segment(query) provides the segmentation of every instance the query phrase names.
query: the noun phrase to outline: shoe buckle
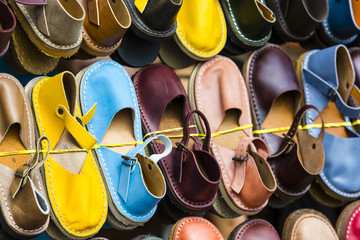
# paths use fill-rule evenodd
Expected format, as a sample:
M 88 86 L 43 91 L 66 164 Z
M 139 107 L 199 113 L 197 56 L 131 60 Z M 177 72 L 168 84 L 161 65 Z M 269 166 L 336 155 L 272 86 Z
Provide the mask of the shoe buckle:
M 130 167 L 135 165 L 137 160 L 137 158 L 132 158 L 125 155 L 122 155 L 122 158 L 126 161 L 122 161 L 122 165 L 123 164 L 127 166 L 131 166 Z M 125 162 L 127 161 L 132 161 L 129 163 Z
M 238 157 L 234 156 L 232 159 L 232 160 L 242 163 L 248 160 L 248 152 L 244 157 L 240 157 L 242 156 Z
M 295 144 L 295 140 L 288 135 L 283 133 L 282 135 L 284 136 L 284 140 L 286 141 L 288 145 L 293 146 Z
M 184 143 L 179 142 L 174 143 L 176 144 L 178 150 L 183 151 L 186 153 L 189 151 L 187 147 L 183 144 Z
M 336 88 L 332 86 L 331 86 L 328 91 L 327 96 L 330 100 L 330 101 L 334 102 L 337 96 L 336 92 L 337 92 Z

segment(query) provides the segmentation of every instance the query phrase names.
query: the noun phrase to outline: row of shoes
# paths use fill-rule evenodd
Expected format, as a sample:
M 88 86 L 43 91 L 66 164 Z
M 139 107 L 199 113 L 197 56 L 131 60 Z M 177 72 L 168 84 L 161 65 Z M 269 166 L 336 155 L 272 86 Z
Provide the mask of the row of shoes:
M 344 44 L 320 50 L 313 50 L 302 55 L 298 61 L 296 71 L 287 53 L 278 45 L 267 45 L 251 54 L 244 65 L 243 74 L 231 59 L 219 56 L 195 67 L 191 75 L 187 94 L 176 72 L 164 65 L 156 64 L 143 67 L 130 78 L 124 67 L 112 60 L 99 61 L 81 70 L 76 76 L 66 71 L 52 77 L 42 76 L 34 78 L 24 87 L 10 74 L 0 74 L 1 108 L 0 156 L 2 172 L 1 187 L 3 194 L 0 202 L 5 228 L 14 235 L 32 237 L 44 231 L 53 238 L 61 234 L 68 238 L 86 239 L 100 231 L 106 219 L 114 229 L 130 230 L 142 225 L 154 215 L 158 204 L 173 222 L 190 215 L 203 216 L 211 208 L 219 215 L 226 218 L 259 213 L 265 206 L 282 207 L 301 197 L 309 190 L 313 197 L 324 205 L 337 206 L 358 199 L 360 192 L 357 158 L 359 154 L 359 135 L 353 127 L 359 119 L 359 89 L 354 85 L 355 75 L 352 58 Z
M 56 67 L 60 58 L 70 57 L 84 59 L 112 55 L 113 59 L 128 66 L 139 67 L 152 63 L 158 55 L 171 68 L 183 68 L 196 62 L 209 60 L 221 52 L 231 55 L 238 55 L 262 47 L 266 42 L 283 43 L 287 41 L 302 42 L 303 47 L 322 48 L 338 44 L 357 44 L 360 31 L 359 2 L 352 0 L 337 1 L 329 0 L 308 1 L 304 0 L 243 0 L 239 2 L 226 0 L 114 0 L 110 1 L 106 0 L 6 0 L 11 9 L 1 0 L 0 5 L 2 30 L 1 31 L 0 55 L 4 55 L 11 42 L 11 50 L 7 55 L 7 61 L 14 70 L 40 75 L 46 74 Z

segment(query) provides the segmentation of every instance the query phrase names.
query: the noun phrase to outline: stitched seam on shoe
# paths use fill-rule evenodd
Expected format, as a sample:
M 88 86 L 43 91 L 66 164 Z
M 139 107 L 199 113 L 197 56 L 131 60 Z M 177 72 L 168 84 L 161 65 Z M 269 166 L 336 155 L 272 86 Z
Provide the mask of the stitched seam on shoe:
M 7 201 L 6 196 L 4 192 L 4 190 L 1 183 L 0 182 L 0 187 L 2 194 L 3 199 L 4 199 L 7 211 L 9 215 L 10 220 L 16 227 L 22 231 L 26 232 L 30 232 L 30 233 L 42 230 L 44 227 L 44 225 L 39 228 L 30 230 L 23 229 L 17 225 L 13 219 L 9 206 Z
M 233 13 L 231 5 L 229 1 L 230 0 L 226 0 L 227 4 L 228 4 L 228 8 L 232 19 L 232 23 L 233 23 L 235 27 L 237 32 L 242 38 L 251 43 L 260 43 L 265 41 L 269 38 L 269 34 L 263 38 L 258 40 L 249 39 L 244 35 L 240 31 L 239 27 Z M 258 0 L 262 3 L 264 2 L 262 0 Z
M 357 208 L 352 214 L 348 223 L 346 233 L 346 239 L 349 240 L 350 238 L 349 239 L 350 235 L 349 237 L 350 231 L 350 229 L 355 217 L 359 212 L 360 210 L 360 206 L 357 207 Z
M 87 40 L 85 41 L 94 47 L 99 48 L 105 50 L 113 49 L 113 48 L 117 47 L 118 44 L 119 46 L 119 42 L 118 42 L 112 46 L 108 47 L 104 47 L 100 46 L 92 41 L 88 36 L 87 32 L 82 29 L 82 36 L 84 40 Z
M 206 52 L 197 50 L 190 45 L 185 38 L 185 35 L 182 33 L 181 28 L 179 23 L 177 27 L 177 33 L 178 31 L 181 36 L 181 40 L 184 41 L 184 42 L 188 48 L 197 53 L 209 55 L 214 53 L 215 52 L 219 51 L 224 40 L 226 34 L 225 33 L 224 21 L 221 21 L 222 27 L 222 38 L 219 45 L 213 50 L 209 52 Z M 218 3 L 217 8 L 220 15 L 224 13 L 222 11 L 221 8 L 220 3 Z
M 206 63 L 205 64 L 202 69 L 199 75 L 196 88 L 197 94 L 199 96 L 200 83 L 202 79 L 202 76 L 205 71 L 209 66 L 217 61 L 221 60 L 226 61 L 232 64 L 237 68 L 237 67 L 233 62 L 228 59 L 220 57 L 212 60 Z M 221 159 L 219 155 L 217 147 L 213 140 L 213 138 L 211 138 L 211 142 L 212 150 L 214 151 L 216 159 L 221 167 L 223 177 L 225 178 L 225 182 L 228 187 L 229 189 L 230 187 L 230 180 L 229 180 L 225 170 Z M 244 205 L 239 201 L 237 196 L 230 189 L 231 196 L 234 198 L 232 198 L 236 203 L 237 204 L 244 209 L 251 211 L 256 211 L 262 209 L 266 204 L 266 203 L 261 206 L 257 208 L 249 208 Z M 250 102 L 247 98 L 246 87 L 243 80 L 241 82 L 243 85 L 243 90 L 245 93 L 244 95 L 246 99 L 246 103 Z M 200 98 L 196 98 L 198 99 L 198 106 L 200 111 L 202 111 L 201 100 Z M 247 111 L 250 113 L 250 108 L 248 103 L 247 106 Z M 249 122 L 252 122 L 250 114 L 249 113 Z
M 337 37 L 336 37 L 331 33 L 330 28 L 328 24 L 328 19 L 326 19 L 323 23 L 324 30 L 334 39 L 337 41 L 342 42 L 347 42 L 352 40 L 356 35 L 356 34 L 353 36 L 349 38 L 345 39 L 341 39 Z
M 114 194 L 119 207 L 129 216 L 135 218 L 142 219 L 147 217 L 154 212 L 152 208 L 151 211 L 145 215 L 139 216 L 134 216 L 129 213 L 122 207 L 118 197 L 115 190 L 114 185 L 111 178 L 106 164 L 101 151 L 102 150 L 98 149 L 95 151 L 99 152 L 100 157 L 102 162 L 103 162 L 105 169 L 111 185 L 110 187 L 115 194 Z M 88 73 L 86 73 L 86 77 L 84 76 L 83 75 L 84 83 L 84 87 L 82 93 L 82 95 L 84 99 L 84 106 L 85 112 L 87 112 L 86 93 L 86 86 L 88 78 L 89 78 L 93 71 L 94 71 L 101 66 L 105 64 L 109 64 L 113 65 L 118 68 L 127 76 L 127 72 L 117 64 L 114 63 L 109 61 L 105 62 L 101 63 L 96 66 Z M 131 88 L 132 83 L 130 79 L 128 79 L 128 84 L 130 85 L 130 89 L 132 94 L 132 99 L 135 106 L 135 116 L 138 116 L 136 106 L 138 105 L 136 102 L 136 97 L 133 88 Z M 137 122 L 139 118 L 135 118 L 135 130 L 138 140 L 140 135 L 139 129 L 138 127 L 140 123 Z M 95 134 L 90 120 L 88 124 L 93 135 L 94 136 L 96 135 Z
M 242 234 L 249 228 L 256 224 L 260 223 L 266 226 L 262 226 L 270 229 L 271 229 L 271 230 L 276 232 L 276 231 L 273 226 L 269 225 L 268 223 L 263 220 L 254 220 L 250 223 L 244 223 L 246 226 L 243 227 L 239 234 L 237 234 L 237 240 L 240 240 L 242 238 L 241 234 Z
M 82 34 L 80 34 L 78 39 L 74 44 L 66 45 L 58 45 L 52 42 L 39 31 L 37 27 L 34 23 L 30 17 L 29 13 L 27 11 L 25 7 L 20 4 L 16 4 L 22 11 L 23 15 L 24 14 L 27 21 L 31 26 L 32 30 L 36 32 L 36 33 L 41 39 L 43 41 L 50 46 L 56 48 L 64 48 L 62 49 L 68 48 L 72 48 L 76 47 L 80 45 L 82 40 Z
M 190 204 L 199 206 L 203 206 L 215 201 L 215 196 L 210 199 L 210 200 L 203 202 L 194 202 L 187 199 L 179 192 L 177 188 L 174 187 L 174 189 L 181 199 L 182 200 L 185 202 Z M 166 161 L 163 161 L 164 164 L 166 169 L 165 170 L 167 174 L 170 178 L 169 180 L 170 180 L 172 186 L 175 186 L 174 181 L 174 179 L 169 169 L 168 165 Z M 139 88 L 138 85 L 138 81 L 135 80 L 139 77 L 138 76 L 148 67 L 144 67 L 136 73 L 136 75 L 134 81 L 135 82 L 134 87 L 136 90 L 137 93 Z M 146 119 L 144 117 L 144 124 L 146 125 L 147 129 L 150 129 L 150 127 Z M 156 148 L 159 153 L 161 150 L 158 144 L 156 144 L 150 143 L 154 145 Z M 144 116 L 143 110 L 140 104 L 139 103 L 139 108 L 142 116 Z
M 51 175 L 49 161 L 48 159 L 46 160 L 48 167 L 48 171 L 50 183 L 50 185 L 52 197 L 54 201 L 56 209 L 63 223 L 72 231 L 76 233 L 80 233 L 81 234 L 86 233 L 92 231 L 98 227 L 101 223 L 102 219 L 100 220 L 98 225 L 97 225 L 93 228 L 87 231 L 78 231 L 74 230 L 67 224 L 63 218 L 61 213 L 59 209 L 58 208 L 57 202 L 55 200 L 52 183 L 51 179 Z M 36 96 L 35 100 L 35 110 L 39 120 L 40 125 L 42 132 L 43 135 L 45 135 L 40 116 L 39 108 L 38 103 L 38 98 Z M 44 81 L 43 81 L 36 87 L 34 95 L 37 96 L 38 96 L 38 92 L 41 86 L 42 85 L 46 82 Z M 45 145 L 46 147 L 46 143 L 44 143 Z
M 293 232 L 296 233 L 298 227 L 300 223 L 303 219 L 310 218 L 315 218 L 321 221 L 327 225 L 331 231 L 333 235 L 334 239 L 338 239 L 338 238 L 337 234 L 334 234 L 334 231 L 332 226 L 329 222 L 322 218 L 314 214 L 313 214 L 309 216 L 304 216 L 300 218 L 300 219 L 296 221 L 296 224 L 294 229 Z M 294 240 L 298 239 L 297 238 L 297 234 L 295 234 L 294 238 Z
M 214 233 L 216 233 L 219 239 L 222 239 L 222 236 L 219 231 L 214 225 L 210 223 L 206 220 L 201 218 L 192 218 L 188 219 L 184 220 L 186 221 L 182 221 L 180 225 L 179 225 L 177 230 L 175 234 L 176 234 L 176 238 L 174 239 L 178 240 L 179 238 L 180 233 L 185 224 L 189 222 L 196 222 L 194 221 L 202 222 L 208 225 Z
M 33 143 L 34 142 L 31 129 L 32 123 L 31 125 L 30 119 L 30 115 L 29 111 L 30 107 L 25 99 L 24 95 L 22 93 L 21 95 L 22 97 L 25 105 L 26 105 L 25 109 L 26 111 L 27 119 L 29 127 L 29 131 L 30 144 L 30 148 L 34 148 Z M 0 78 L 6 78 L 13 81 L 21 92 L 21 89 L 22 87 L 15 78 L 11 76 L 1 75 L 0 74 Z M 37 171 L 35 174 L 37 183 L 38 183 L 38 187 L 41 193 L 44 194 L 38 175 Z M 19 226 L 19 230 L 20 229 L 24 231 L 28 231 L 21 229 Z M 31 155 L 33 155 L 32 153 Z

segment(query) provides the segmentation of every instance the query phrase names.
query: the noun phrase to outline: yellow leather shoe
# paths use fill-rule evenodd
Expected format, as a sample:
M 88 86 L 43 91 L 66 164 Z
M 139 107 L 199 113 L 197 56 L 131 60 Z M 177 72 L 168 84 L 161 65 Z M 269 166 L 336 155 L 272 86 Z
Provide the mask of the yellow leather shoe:
M 178 14 L 177 19 L 178 24 L 174 38 L 177 44 L 181 49 L 185 53 L 190 57 L 197 60 L 204 61 L 217 55 L 223 48 L 225 44 L 227 34 L 225 18 L 220 4 L 218 0 L 183 0 L 183 4 Z M 165 63 L 167 61 L 165 55 L 160 51 L 161 56 Z M 166 56 L 170 56 L 167 53 Z
M 92 118 L 95 110 L 95 106 L 90 109 L 88 113 L 81 118 L 75 116 L 75 112 L 78 111 L 76 99 L 77 90 L 75 78 L 73 74 L 69 72 L 63 72 L 53 77 L 42 77 L 36 78 L 29 82 L 26 87 L 27 94 L 31 100 L 36 121 L 38 136 L 42 136 L 46 135 L 50 140 L 50 150 L 67 150 L 85 149 L 84 151 L 59 153 L 50 153 L 47 160 L 45 161 L 42 173 L 45 180 L 48 197 L 51 204 L 51 219 L 66 237 L 76 239 L 82 239 L 90 237 L 98 232 L 106 220 L 108 206 L 106 192 L 100 173 L 92 153 L 91 149 L 97 140 L 90 135 L 83 126 Z M 47 149 L 47 143 L 43 143 L 42 148 Z

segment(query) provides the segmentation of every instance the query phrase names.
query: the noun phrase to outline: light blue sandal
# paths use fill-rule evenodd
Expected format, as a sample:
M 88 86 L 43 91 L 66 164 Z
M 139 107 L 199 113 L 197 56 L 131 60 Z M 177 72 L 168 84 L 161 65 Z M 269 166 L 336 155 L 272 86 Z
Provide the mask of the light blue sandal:
M 145 223 L 154 215 L 158 203 L 166 193 L 166 184 L 161 171 L 157 164 L 160 159 L 167 156 L 171 152 L 172 146 L 171 142 L 165 135 L 149 138 L 143 144 L 139 109 L 132 82 L 128 74 L 122 66 L 113 61 L 106 60 L 98 62 L 83 70 L 76 76 L 80 84 L 79 91 L 80 101 L 80 108 L 82 112 L 86 112 L 96 103 L 96 108 L 93 118 L 85 125 L 89 132 L 98 140 L 97 144 L 103 145 L 94 150 L 107 190 L 109 202 L 109 210 L 108 221 L 115 229 L 132 229 Z M 160 154 L 154 154 L 149 157 L 145 155 L 144 149 L 155 137 L 164 142 L 165 150 Z M 130 145 L 110 148 L 108 144 L 120 144 L 123 143 L 133 143 L 136 147 Z

